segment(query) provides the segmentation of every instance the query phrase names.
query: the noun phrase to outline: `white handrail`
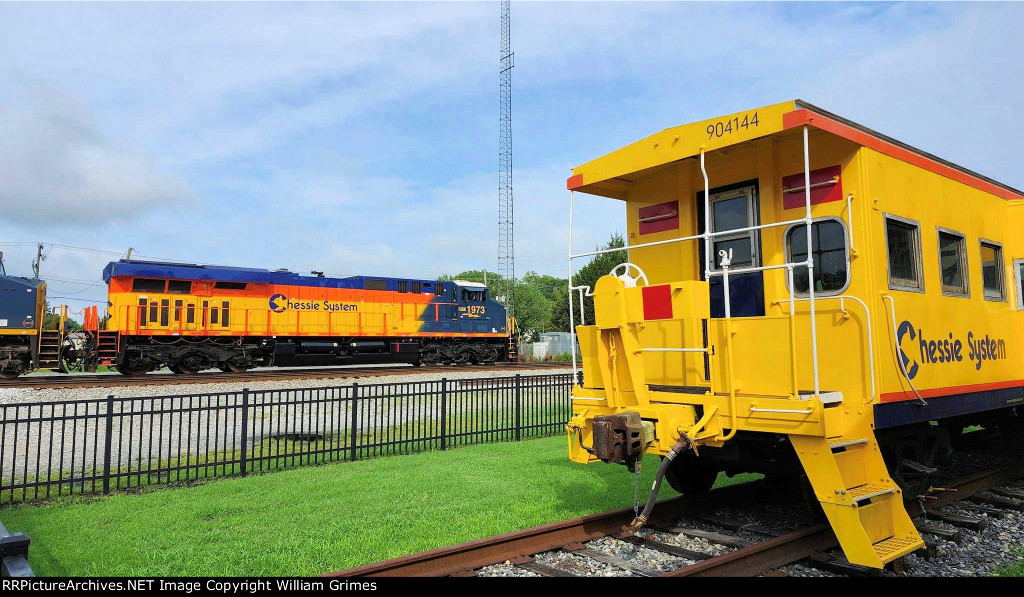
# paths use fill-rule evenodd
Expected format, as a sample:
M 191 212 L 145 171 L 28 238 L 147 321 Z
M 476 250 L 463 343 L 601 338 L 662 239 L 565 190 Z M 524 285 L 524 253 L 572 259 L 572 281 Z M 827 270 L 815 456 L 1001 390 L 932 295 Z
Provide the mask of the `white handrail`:
M 876 378 L 874 362 L 875 362 L 873 348 L 873 331 L 870 310 L 865 301 L 853 295 L 840 295 L 816 298 L 816 300 L 832 300 L 836 299 L 840 300 L 840 310 L 845 314 L 845 307 L 843 303 L 845 299 L 853 300 L 859 303 L 864 310 L 867 317 L 867 327 L 869 358 L 869 366 L 871 385 L 871 394 L 869 399 L 865 404 L 870 404 L 874 402 L 876 395 Z M 804 297 L 791 297 L 791 316 L 793 312 L 792 301 L 806 301 L 810 299 Z
M 892 330 L 894 337 L 895 356 L 898 364 L 898 368 L 907 381 L 918 400 L 923 406 L 927 406 L 928 404 L 919 393 L 913 383 L 906 369 L 901 356 L 903 354 L 898 341 L 895 313 L 894 300 L 892 296 L 884 293 L 881 295 L 884 302 L 888 300 L 890 307 Z
M 812 223 L 809 153 L 808 128 L 805 124 L 803 128 L 803 147 L 805 190 L 805 204 L 806 208 L 805 215 L 808 279 L 808 290 L 809 298 L 813 372 L 814 378 L 814 395 L 820 399 L 819 369 L 818 362 L 816 328 L 814 282 L 814 270 L 812 236 Z M 790 294 L 794 290 L 790 288 Z
M 812 236 L 811 190 L 810 175 L 808 126 L 803 126 L 803 139 L 805 213 L 804 218 L 717 232 L 710 231 L 710 186 L 706 166 L 706 148 L 701 146 L 699 160 L 704 186 L 704 229 L 701 234 L 632 245 L 627 248 L 602 249 L 574 255 L 572 249 L 573 230 L 574 192 L 570 190 L 568 273 L 572 358 L 574 382 L 577 374 L 575 320 L 572 291 L 580 291 L 581 321 L 585 320 L 583 306 L 583 289 L 572 285 L 572 263 L 574 259 L 621 251 L 700 239 L 704 242 L 704 256 L 705 280 L 715 276 L 722 276 L 726 325 L 731 318 L 731 302 L 728 279 L 729 275 L 777 269 L 787 269 L 787 275 L 792 278 L 793 266 L 802 265 L 808 268 L 808 298 L 810 309 L 811 345 L 814 382 L 814 395 L 820 399 L 820 381 L 817 342 L 815 295 L 814 286 L 814 266 Z M 717 272 L 712 269 L 713 259 L 711 253 L 712 241 L 714 237 L 795 224 L 803 221 L 806 231 L 807 260 L 802 263 L 789 263 L 741 268 L 730 271 L 727 265 Z M 697 351 L 706 352 L 706 349 L 666 349 L 652 349 L 651 352 L 680 352 Z M 791 317 L 795 314 L 793 305 L 795 300 L 793 285 L 789 285 Z M 862 300 L 850 296 L 864 306 L 869 319 L 869 348 L 872 344 L 870 337 L 870 313 Z M 872 373 L 872 401 L 875 393 L 873 371 Z M 731 253 L 726 260 L 726 265 L 731 259 Z M 872 371 L 874 366 L 872 356 L 871 361 Z M 732 437 L 734 428 L 727 437 Z M 852 195 L 847 198 L 848 206 Z M 795 192 L 800 189 L 785 190 Z
M 574 191 L 570 189 L 569 231 L 568 260 L 568 278 L 567 282 L 570 320 L 570 334 L 572 358 L 573 385 L 575 386 L 578 382 L 578 378 L 576 356 L 576 337 L 574 317 L 573 294 L 573 277 L 572 264 L 573 260 L 572 253 L 573 227 L 574 199 Z M 581 297 L 581 311 L 583 309 Z

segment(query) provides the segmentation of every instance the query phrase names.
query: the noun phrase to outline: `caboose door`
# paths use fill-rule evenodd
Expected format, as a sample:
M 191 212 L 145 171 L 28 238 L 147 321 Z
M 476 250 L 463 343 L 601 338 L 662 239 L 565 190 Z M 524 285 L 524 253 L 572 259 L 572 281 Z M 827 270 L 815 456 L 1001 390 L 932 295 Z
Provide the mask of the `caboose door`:
M 710 220 L 712 233 L 738 231 L 714 237 L 712 243 L 712 270 L 721 271 L 719 251 L 732 251 L 731 268 L 735 269 L 761 266 L 761 239 L 758 230 L 743 230 L 759 224 L 759 206 L 756 180 L 710 190 Z M 733 317 L 765 316 L 763 273 L 759 271 L 734 275 L 730 275 L 730 310 Z M 724 294 L 721 276 L 713 276 L 710 281 L 710 298 L 711 318 L 724 318 Z M 704 233 L 704 202 L 703 191 L 697 194 L 698 233 Z M 702 281 L 704 278 L 704 244 L 700 243 L 700 263 L 698 267 Z

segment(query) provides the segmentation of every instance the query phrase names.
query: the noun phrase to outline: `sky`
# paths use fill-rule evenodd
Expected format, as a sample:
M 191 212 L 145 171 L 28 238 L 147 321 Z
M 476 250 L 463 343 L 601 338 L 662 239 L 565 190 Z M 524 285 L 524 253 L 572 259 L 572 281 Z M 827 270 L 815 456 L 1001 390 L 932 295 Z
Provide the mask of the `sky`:
M 73 307 L 104 299 L 101 268 L 132 246 L 137 257 L 348 275 L 427 277 L 497 267 L 497 194 L 499 7 L 498 3 L 251 3 L 211 4 L 0 4 L 0 245 L 9 274 L 29 274 L 36 242 L 48 243 L 40 274 L 50 281 L 50 297 L 66 297 Z M 1020 159 L 1024 122 L 1019 107 L 1024 91 L 1023 5 L 995 3 L 594 3 L 512 2 L 514 195 L 517 271 L 565 276 L 569 204 L 564 182 L 572 167 L 670 126 L 799 98 L 1018 188 L 1024 188 Z M 577 204 L 575 247 L 594 247 L 625 227 L 622 203 L 588 196 Z

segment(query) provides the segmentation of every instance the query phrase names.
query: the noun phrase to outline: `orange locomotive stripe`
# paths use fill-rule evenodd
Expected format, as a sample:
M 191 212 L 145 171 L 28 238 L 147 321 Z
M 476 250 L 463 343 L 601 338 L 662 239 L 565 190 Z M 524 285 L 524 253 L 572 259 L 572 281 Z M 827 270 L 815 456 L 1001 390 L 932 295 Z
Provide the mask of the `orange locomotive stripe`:
M 939 163 L 913 152 L 806 109 L 791 111 L 783 115 L 783 129 L 790 129 L 806 125 L 837 135 L 858 144 L 897 159 L 1007 200 L 1020 200 L 1024 198 L 1006 189 L 958 170 Z
M 995 382 L 958 386 L 917 390 L 922 398 L 930 398 L 969 393 L 1018 387 L 1024 387 L 1024 380 L 1015 380 L 1011 381 Z M 885 393 L 880 395 L 880 400 L 884 403 L 917 399 L 912 390 L 902 392 Z

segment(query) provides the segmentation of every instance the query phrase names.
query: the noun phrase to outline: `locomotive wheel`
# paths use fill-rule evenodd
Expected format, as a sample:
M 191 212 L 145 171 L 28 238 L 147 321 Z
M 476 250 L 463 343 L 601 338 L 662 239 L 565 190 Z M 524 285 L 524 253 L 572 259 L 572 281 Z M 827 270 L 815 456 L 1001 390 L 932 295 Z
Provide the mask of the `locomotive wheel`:
M 117 365 L 117 370 L 120 374 L 131 377 L 144 375 L 149 372 L 149 366 L 140 366 L 134 367 L 127 365 Z
M 5 379 L 14 379 L 20 376 L 22 373 L 21 371 L 13 370 L 4 370 L 0 371 L 0 375 Z
M 708 492 L 713 486 L 718 476 L 718 471 L 709 468 L 701 464 L 698 458 L 688 451 L 676 459 L 666 472 L 665 478 L 672 488 L 685 496 L 701 495 Z
M 438 366 L 441 362 L 441 355 L 436 347 L 427 347 L 426 350 L 420 351 L 419 363 L 428 366 Z
M 229 362 L 218 366 L 221 371 L 226 373 L 230 372 L 241 373 L 246 371 L 251 368 L 234 364 Z
M 195 375 L 199 373 L 199 369 L 193 369 L 179 363 L 175 365 L 168 365 L 168 369 L 170 369 L 173 373 L 183 375 Z

